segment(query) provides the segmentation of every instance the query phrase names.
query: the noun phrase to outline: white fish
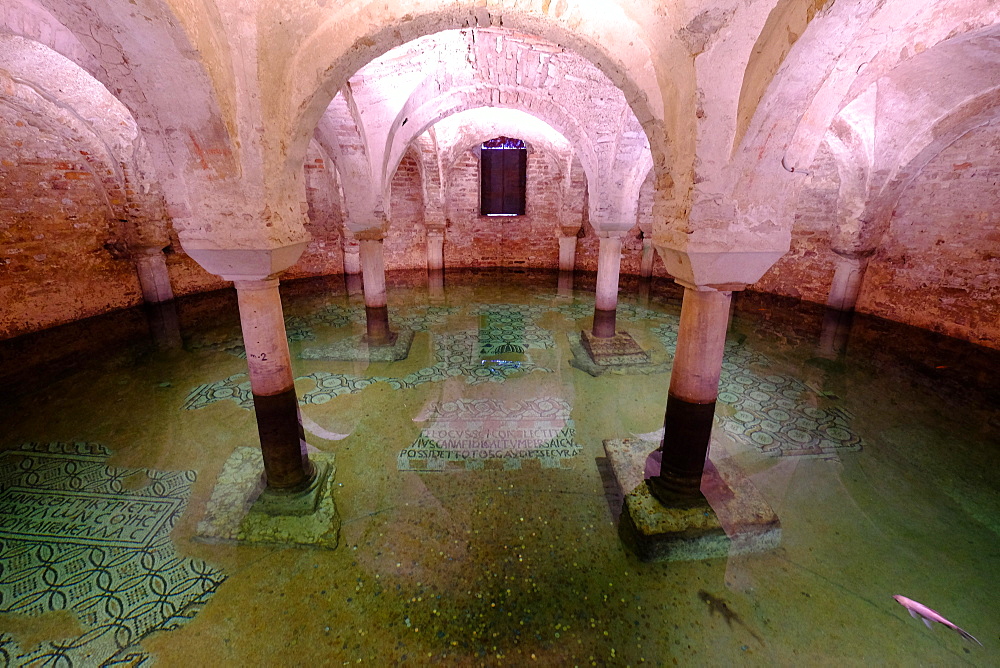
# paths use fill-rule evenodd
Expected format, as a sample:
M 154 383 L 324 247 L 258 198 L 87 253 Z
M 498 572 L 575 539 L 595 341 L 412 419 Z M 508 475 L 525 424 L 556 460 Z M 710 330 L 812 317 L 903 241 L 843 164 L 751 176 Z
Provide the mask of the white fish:
M 935 611 L 918 602 L 912 600 L 904 596 L 894 594 L 893 598 L 900 604 L 909 611 L 910 615 L 916 619 L 922 619 L 928 628 L 932 628 L 932 622 L 937 622 L 952 629 L 968 640 L 971 640 L 982 646 L 981 642 L 973 636 Z

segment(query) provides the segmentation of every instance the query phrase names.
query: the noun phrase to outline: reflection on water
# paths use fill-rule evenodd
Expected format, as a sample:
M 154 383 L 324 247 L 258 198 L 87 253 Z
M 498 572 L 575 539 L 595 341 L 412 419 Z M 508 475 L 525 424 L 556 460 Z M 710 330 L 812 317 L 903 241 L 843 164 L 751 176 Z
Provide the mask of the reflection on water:
M 1000 662 L 1000 621 L 995 614 L 1000 524 L 998 354 L 881 320 L 824 318 L 824 311 L 754 294 L 736 295 L 720 390 L 713 458 L 741 468 L 782 520 L 782 545 L 770 552 L 697 562 L 641 564 L 621 546 L 615 525 L 620 499 L 609 476 L 601 441 L 638 435 L 654 440 L 662 424 L 681 293 L 673 284 L 624 279 L 618 323 L 656 363 L 641 373 L 587 374 L 569 364 L 574 339 L 591 326 L 593 275 L 486 271 L 390 277 L 390 324 L 413 335 L 406 360 L 380 361 L 368 354 L 332 360 L 364 335 L 364 304 L 337 276 L 282 286 L 298 396 L 312 447 L 335 456 L 334 496 L 343 525 L 335 551 L 196 540 L 227 459 L 257 439 L 234 296 L 225 292 L 99 318 L 0 344 L 4 400 L 0 423 L 0 664 L 99 665 L 102 661 L 250 664 L 546 665 L 912 663 L 985 665 Z M 926 629 L 895 603 L 893 594 L 919 601 L 982 640 L 982 648 L 942 628 Z

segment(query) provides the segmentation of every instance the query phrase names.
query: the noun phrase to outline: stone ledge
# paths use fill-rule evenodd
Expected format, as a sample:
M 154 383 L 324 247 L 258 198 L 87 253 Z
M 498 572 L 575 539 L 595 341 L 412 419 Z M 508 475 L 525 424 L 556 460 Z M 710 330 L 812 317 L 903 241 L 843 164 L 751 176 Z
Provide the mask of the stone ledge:
M 393 333 L 394 339 L 391 344 L 381 345 L 368 345 L 367 340 L 367 335 L 354 336 L 339 342 L 327 346 L 305 349 L 299 354 L 299 358 L 309 360 L 389 362 L 400 361 L 407 358 L 414 338 L 414 331 L 407 329 L 403 329 L 397 333 Z
M 627 332 L 618 332 L 614 338 L 606 341 L 624 340 L 619 337 L 627 337 L 643 357 L 631 354 L 622 355 L 606 354 L 599 355 L 601 361 L 595 361 L 594 356 L 588 351 L 583 338 L 589 335 L 585 332 L 567 334 L 573 357 L 570 361 L 570 365 L 595 377 L 608 373 L 626 375 L 643 375 L 670 372 L 671 363 L 663 360 L 663 354 L 657 355 L 642 350 Z M 608 347 L 602 353 L 612 352 Z M 598 341 L 601 339 L 590 339 Z
M 653 497 L 645 483 L 645 478 L 658 468 L 657 443 L 638 439 L 604 440 L 604 446 L 617 482 L 625 497 L 619 529 L 623 542 L 643 561 L 699 560 L 768 550 L 779 546 L 781 531 L 779 519 L 764 498 L 744 474 L 727 459 L 707 462 L 702 484 L 703 499 L 674 507 L 666 507 Z

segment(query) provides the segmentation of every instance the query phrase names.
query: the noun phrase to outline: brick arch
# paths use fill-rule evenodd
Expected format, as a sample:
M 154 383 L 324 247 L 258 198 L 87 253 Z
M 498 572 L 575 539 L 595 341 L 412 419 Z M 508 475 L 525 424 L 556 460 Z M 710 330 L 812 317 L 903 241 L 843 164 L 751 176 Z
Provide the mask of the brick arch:
M 41 37 L 41 41 L 74 62 L 122 103 L 142 132 L 151 162 L 162 185 L 162 194 L 176 221 L 183 220 L 182 226 L 204 224 L 193 210 L 208 182 L 215 193 L 239 176 L 238 160 L 227 128 L 235 128 L 237 124 L 224 122 L 224 109 L 236 113 L 233 99 L 220 99 L 217 91 L 235 91 L 230 60 L 218 31 L 221 26 L 217 12 L 205 12 L 189 17 L 178 14 L 169 0 L 150 0 L 126 13 L 117 0 L 81 0 L 77 2 L 47 2 L 36 0 L 13 0 L 5 16 L 7 28 L 28 38 Z M 191 21 L 199 21 L 199 30 L 187 30 Z M 216 65 L 209 76 L 206 60 Z
M 317 27 L 290 63 L 290 69 L 301 63 L 329 63 L 324 67 L 306 72 L 287 71 L 283 74 L 296 82 L 292 107 L 296 111 L 290 119 L 287 165 L 301 164 L 301 154 L 318 121 L 335 95 L 355 72 L 392 48 L 423 36 L 446 30 L 497 24 L 562 45 L 595 64 L 622 92 L 648 138 L 657 168 L 666 170 L 669 163 L 669 150 L 661 112 L 663 94 L 652 73 L 636 68 L 642 83 L 624 62 L 649 63 L 651 57 L 644 29 L 615 6 L 602 7 L 600 15 L 589 15 L 583 9 L 572 9 L 574 29 L 563 23 L 569 16 L 554 17 L 550 14 L 504 8 L 502 3 L 491 13 L 471 0 L 459 2 L 440 0 L 436 5 L 422 12 L 394 15 L 391 8 L 354 25 L 376 27 L 358 31 L 350 48 L 342 50 L 345 34 L 343 21 L 331 19 Z M 630 35 L 627 41 L 618 35 Z
M 568 112 L 543 96 L 527 91 L 503 87 L 474 86 L 450 90 L 448 95 L 442 96 L 410 114 L 408 128 L 412 123 L 413 129 L 409 131 L 409 136 L 417 138 L 438 122 L 453 115 L 476 108 L 493 108 L 512 109 L 526 112 L 545 122 L 567 139 L 579 155 L 589 182 L 597 180 L 598 160 L 591 141 L 582 127 Z M 494 103 L 495 99 L 512 101 Z

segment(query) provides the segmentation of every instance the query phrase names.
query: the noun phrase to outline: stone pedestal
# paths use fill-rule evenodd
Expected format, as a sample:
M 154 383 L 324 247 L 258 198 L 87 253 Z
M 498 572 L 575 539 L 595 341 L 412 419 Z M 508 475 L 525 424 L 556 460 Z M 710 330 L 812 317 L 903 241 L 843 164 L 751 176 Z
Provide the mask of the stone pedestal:
M 780 542 L 781 531 L 779 519 L 753 484 L 730 459 L 707 460 L 699 496 L 681 498 L 670 504 L 663 504 L 651 494 L 644 481 L 658 468 L 656 443 L 637 439 L 604 441 L 604 447 L 624 499 L 619 529 L 623 542 L 643 561 L 699 560 L 768 550 L 777 547 Z

